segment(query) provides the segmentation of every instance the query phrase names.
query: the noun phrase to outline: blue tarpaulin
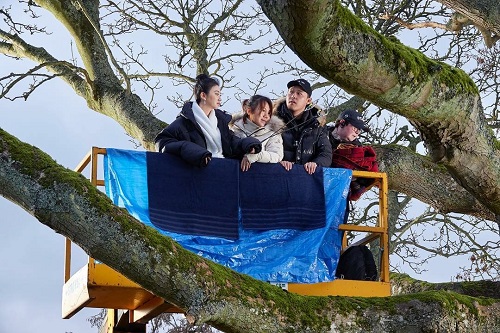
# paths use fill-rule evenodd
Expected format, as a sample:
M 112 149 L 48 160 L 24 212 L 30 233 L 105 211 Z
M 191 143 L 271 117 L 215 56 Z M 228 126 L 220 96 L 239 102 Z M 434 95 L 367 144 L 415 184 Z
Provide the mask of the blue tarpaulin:
M 206 168 L 191 167 L 174 156 L 165 154 L 114 149 L 107 149 L 104 162 L 104 174 L 106 193 L 116 205 L 127 209 L 129 213 L 147 225 L 155 228 L 161 233 L 172 238 L 185 248 L 199 255 L 235 270 L 264 281 L 307 283 L 333 281 L 341 247 L 341 233 L 338 229 L 344 218 L 348 190 L 352 174 L 349 169 L 323 168 L 314 175 L 308 175 L 300 165 L 296 165 L 289 173 L 279 164 L 253 164 L 248 172 L 239 171 L 239 161 L 227 159 L 213 159 Z M 305 224 L 308 214 L 310 218 L 310 225 Z M 154 187 L 155 194 L 150 192 L 149 186 Z M 152 213 L 150 206 L 151 202 L 154 208 Z M 162 216 L 168 217 L 162 222 Z

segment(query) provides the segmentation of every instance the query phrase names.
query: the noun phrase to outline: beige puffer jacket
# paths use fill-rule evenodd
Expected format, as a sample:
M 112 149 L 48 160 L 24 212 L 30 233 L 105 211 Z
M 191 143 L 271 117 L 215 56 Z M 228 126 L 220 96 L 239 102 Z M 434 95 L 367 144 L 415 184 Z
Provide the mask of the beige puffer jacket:
M 257 154 L 245 154 L 250 163 L 258 162 L 263 163 L 279 163 L 283 158 L 283 143 L 281 134 L 281 130 L 285 127 L 283 121 L 279 118 L 273 115 L 268 123 L 264 127 L 260 127 L 248 119 L 243 112 L 233 115 L 233 118 L 229 125 L 231 130 L 239 137 L 243 138 L 248 137 L 253 137 L 262 142 L 262 150 Z

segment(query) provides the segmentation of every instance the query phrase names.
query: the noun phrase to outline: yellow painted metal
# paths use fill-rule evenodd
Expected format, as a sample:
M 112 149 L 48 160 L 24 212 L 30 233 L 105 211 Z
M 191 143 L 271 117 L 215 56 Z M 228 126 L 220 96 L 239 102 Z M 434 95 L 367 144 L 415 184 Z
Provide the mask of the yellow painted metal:
M 387 230 L 386 229 L 382 227 L 376 227 L 357 225 L 343 224 L 339 226 L 339 230 L 352 231 L 366 232 L 379 233 L 383 233 Z
M 64 283 L 63 287 L 62 298 L 62 318 L 67 319 L 71 317 L 88 304 L 91 300 L 88 289 L 87 279 L 88 273 L 88 268 L 89 267 L 85 266 L 69 278 L 70 279 Z
M 94 264 L 89 264 L 87 285 L 88 283 L 90 297 L 93 298 L 92 302 L 89 307 L 124 309 L 132 310 L 147 302 L 156 296 L 145 290 L 137 284 L 104 264 L 94 262 Z
M 169 303 L 165 302 L 161 297 L 155 297 L 133 310 L 133 322 L 146 323 L 150 320 L 156 317 L 162 313 L 182 313 L 182 311 L 177 307 Z
M 116 318 L 115 310 L 113 309 L 107 309 L 106 314 L 106 318 L 105 316 L 104 322 L 101 326 L 99 333 L 114 333 L 114 329 L 116 320 L 115 316 Z
M 124 276 L 104 264 L 97 262 L 90 256 L 87 264 L 71 276 L 71 241 L 66 237 L 65 244 L 65 256 L 64 279 L 62 302 L 62 318 L 69 318 L 85 307 L 132 310 L 130 316 L 137 321 L 145 322 L 164 312 L 181 313 L 180 309 L 166 302 L 162 299 L 152 294 Z M 104 180 L 98 178 L 98 157 L 107 153 L 105 148 L 91 147 L 93 148 L 76 167 L 75 171 L 82 172 L 90 163 L 90 182 L 95 186 L 104 186 Z M 115 325 L 111 321 L 108 325 Z M 110 333 L 114 326 L 110 326 Z M 134 313 L 136 308 L 138 313 Z M 111 317 L 107 316 L 107 320 Z
M 84 266 L 65 283 L 63 287 L 63 318 L 69 318 L 84 307 L 97 308 L 127 309 L 129 310 L 140 309 L 141 313 L 140 318 L 144 317 L 155 310 L 150 307 L 145 309 L 144 306 L 153 300 L 159 298 L 144 289 L 134 282 L 102 263 L 94 262 Z M 170 309 L 170 312 L 181 312 L 179 309 L 171 305 L 164 305 L 164 301 L 160 298 L 161 302 L 155 301 L 158 306 L 162 305 L 162 309 Z M 149 315 L 149 319 L 154 318 Z
M 374 233 L 369 233 L 368 235 L 361 239 L 349 245 L 350 246 L 366 245 L 366 244 L 370 243 L 378 238 L 382 237 L 381 236 L 380 234 Z
M 65 254 L 64 273 L 64 280 L 65 284 L 69 279 L 71 274 L 70 266 L 71 260 L 71 241 L 69 238 L 65 238 Z
M 102 148 L 94 147 L 92 147 L 91 170 L 91 174 L 90 178 L 92 185 L 97 186 L 98 186 L 98 178 L 97 180 L 98 174 L 98 156 L 106 153 L 106 149 Z M 103 184 L 100 186 L 104 185 L 104 182 L 100 183 Z
M 138 285 L 107 266 L 89 257 L 89 263 L 71 276 L 71 241 L 66 238 L 65 247 L 65 259 L 63 297 L 63 318 L 69 318 L 84 307 L 119 309 L 130 309 L 130 320 L 143 324 L 163 312 L 182 312 L 182 310 L 143 289 Z M 345 231 L 366 232 L 367 236 L 351 245 L 364 244 L 379 239 L 382 252 L 379 281 L 365 281 L 337 280 L 330 282 L 311 284 L 305 284 L 291 283 L 287 284 L 288 291 L 305 295 L 325 296 L 329 295 L 371 297 L 390 296 L 389 269 L 388 233 L 388 212 L 387 201 L 388 187 L 386 174 L 361 171 L 353 171 L 353 177 L 375 179 L 374 186 L 379 188 L 379 214 L 376 226 L 341 225 L 339 229 Z M 107 153 L 105 148 L 93 147 L 74 171 L 82 172 L 90 163 L 90 181 L 95 186 L 104 186 L 104 181 L 98 178 L 98 157 Z M 343 249 L 348 247 L 347 238 L 343 237 Z M 107 325 L 114 325 L 110 321 Z
M 83 172 L 83 171 L 90 162 L 91 158 L 92 150 L 90 152 L 86 154 L 86 155 L 82 160 L 77 166 L 74 170 L 75 171 L 80 173 Z
M 387 176 L 384 172 L 382 175 L 382 181 L 380 186 L 379 197 L 379 225 L 387 230 L 383 233 L 380 241 L 380 245 L 382 249 L 382 255 L 380 271 L 380 275 L 381 281 L 389 282 L 390 278 L 389 267 L 389 250 L 388 217 L 388 183 Z
M 376 226 L 353 225 L 348 223 L 340 225 L 339 230 L 345 231 L 342 241 L 342 249 L 344 250 L 350 246 L 360 245 L 364 245 L 378 239 L 381 253 L 379 281 L 359 281 L 338 279 L 331 282 L 327 282 L 314 284 L 304 284 L 288 283 L 288 291 L 305 295 L 328 296 L 326 295 L 348 296 L 371 297 L 381 297 L 390 296 L 391 292 L 389 275 L 388 220 L 388 188 L 387 177 L 385 173 L 360 171 L 353 171 L 353 178 L 370 178 L 375 180 L 374 186 L 378 187 L 379 201 L 379 212 Z M 352 244 L 348 244 L 347 239 L 347 235 L 348 231 L 361 232 L 368 234 L 364 238 Z
M 89 269 L 88 272 L 88 283 L 94 285 L 109 287 L 117 286 L 118 287 L 141 288 L 139 285 L 132 281 L 127 278 L 106 265 L 101 263 L 99 263 L 94 260 L 93 263 L 88 264 Z M 131 307 L 123 307 L 123 309 L 127 309 Z
M 390 283 L 386 282 L 372 281 L 356 281 L 339 279 L 331 282 L 327 282 L 312 284 L 288 284 L 288 291 L 303 295 L 318 296 L 345 296 L 368 297 L 381 297 L 390 296 L 391 291 L 390 288 Z

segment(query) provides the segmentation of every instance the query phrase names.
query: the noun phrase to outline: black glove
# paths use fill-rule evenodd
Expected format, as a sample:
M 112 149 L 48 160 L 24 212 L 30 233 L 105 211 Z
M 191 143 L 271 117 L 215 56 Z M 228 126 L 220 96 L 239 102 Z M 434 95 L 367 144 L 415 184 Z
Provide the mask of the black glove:
M 249 153 L 254 149 L 254 152 L 252 152 L 256 154 L 258 153 L 262 150 L 262 146 L 261 143 L 258 143 L 250 145 L 249 150 L 246 152 Z

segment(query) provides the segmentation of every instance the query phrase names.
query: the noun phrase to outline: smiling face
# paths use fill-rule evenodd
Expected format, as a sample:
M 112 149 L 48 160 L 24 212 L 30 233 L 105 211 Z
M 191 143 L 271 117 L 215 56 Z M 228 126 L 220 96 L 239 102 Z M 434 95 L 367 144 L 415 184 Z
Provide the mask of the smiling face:
M 272 105 L 271 105 L 264 101 L 262 101 L 253 111 L 249 106 L 246 110 L 249 120 L 260 127 L 263 127 L 270 121 L 272 112 Z
M 292 112 L 293 116 L 297 116 L 301 114 L 305 109 L 307 105 L 311 102 L 311 98 L 309 97 L 307 93 L 298 86 L 291 86 L 288 90 L 286 98 L 286 104 L 288 109 Z
M 221 95 L 220 86 L 216 85 L 214 85 L 209 91 L 209 93 L 207 94 L 203 92 L 201 94 L 202 101 L 200 107 L 205 111 L 209 110 L 208 111 L 209 113 L 212 109 L 216 109 L 220 107 L 221 103 Z

